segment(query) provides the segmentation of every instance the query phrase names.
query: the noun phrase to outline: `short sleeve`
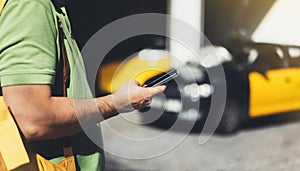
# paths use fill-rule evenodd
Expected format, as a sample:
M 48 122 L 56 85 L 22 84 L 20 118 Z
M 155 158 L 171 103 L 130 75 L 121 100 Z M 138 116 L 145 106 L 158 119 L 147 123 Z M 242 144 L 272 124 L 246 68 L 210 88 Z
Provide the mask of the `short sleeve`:
M 54 80 L 57 56 L 57 45 L 56 47 L 57 38 L 56 21 L 52 11 L 51 0 L 9 0 L 4 8 L 0 17 L 0 78 L 1 86 L 5 86 L 25 84 L 52 84 Z

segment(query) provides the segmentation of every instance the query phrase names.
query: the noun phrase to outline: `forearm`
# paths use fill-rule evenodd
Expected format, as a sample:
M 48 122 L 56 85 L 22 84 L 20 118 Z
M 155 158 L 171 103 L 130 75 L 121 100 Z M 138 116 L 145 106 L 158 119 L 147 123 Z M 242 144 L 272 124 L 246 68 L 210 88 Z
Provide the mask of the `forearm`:
M 22 112 L 17 109 L 13 112 L 18 123 L 26 138 L 30 140 L 52 139 L 72 135 L 79 132 L 84 128 L 94 125 L 99 122 L 106 118 L 110 117 L 116 114 L 113 106 L 107 104 L 111 102 L 104 102 L 110 98 L 104 97 L 97 99 L 97 101 L 101 101 L 97 107 L 94 99 L 74 99 L 63 97 L 51 97 L 48 101 L 44 101 L 38 105 L 34 105 L 26 104 L 27 108 L 21 108 Z M 98 108 L 102 110 L 100 112 Z
M 51 97 L 49 101 L 43 107 L 39 108 L 36 114 L 31 114 L 31 116 L 36 116 L 31 118 L 32 125 L 37 126 L 37 132 L 33 132 L 31 139 L 35 140 L 40 139 L 50 139 L 62 137 L 72 135 L 81 131 L 81 130 L 90 126 L 93 126 L 103 120 L 102 112 L 99 111 L 98 108 L 108 108 L 105 106 L 96 106 L 95 99 L 75 99 L 63 97 Z M 114 110 L 112 109 L 107 109 L 107 111 Z
M 25 137 L 29 140 L 33 140 L 52 139 L 72 135 L 80 131 L 84 128 L 94 125 L 104 119 L 108 118 L 117 114 L 112 102 L 111 95 L 95 99 L 75 99 L 63 97 L 52 97 L 49 95 L 41 95 L 35 91 L 25 90 L 26 94 L 18 92 L 18 88 L 14 88 L 14 92 L 10 94 L 10 90 L 4 89 L 4 97 L 8 106 L 9 106 L 19 126 Z

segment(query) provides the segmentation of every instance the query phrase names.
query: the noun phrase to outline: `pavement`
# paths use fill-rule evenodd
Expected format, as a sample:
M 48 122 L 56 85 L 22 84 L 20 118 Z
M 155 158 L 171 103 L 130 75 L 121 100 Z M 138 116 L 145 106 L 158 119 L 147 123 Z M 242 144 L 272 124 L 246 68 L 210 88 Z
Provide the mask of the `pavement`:
M 238 133 L 231 135 L 223 135 L 215 134 L 204 144 L 199 144 L 199 139 L 200 131 L 194 130 L 188 134 L 178 131 L 169 131 L 166 129 L 147 124 L 144 125 L 135 123 L 138 118 L 129 118 L 125 115 L 118 116 L 102 123 L 102 128 L 104 143 L 107 148 L 106 153 L 106 171 L 113 171 L 174 171 L 256 171 L 260 170 L 267 171 L 298 171 L 300 168 L 300 113 L 293 113 L 280 116 L 270 117 L 248 121 Z M 166 139 L 160 139 L 159 144 L 136 143 L 130 144 L 117 138 L 117 136 L 128 137 L 132 140 L 144 140 L 150 137 L 158 137 L 167 133 L 170 136 Z M 158 154 L 157 149 L 163 151 Z M 171 144 L 174 141 L 178 141 L 178 143 Z M 138 113 L 133 116 L 138 117 Z

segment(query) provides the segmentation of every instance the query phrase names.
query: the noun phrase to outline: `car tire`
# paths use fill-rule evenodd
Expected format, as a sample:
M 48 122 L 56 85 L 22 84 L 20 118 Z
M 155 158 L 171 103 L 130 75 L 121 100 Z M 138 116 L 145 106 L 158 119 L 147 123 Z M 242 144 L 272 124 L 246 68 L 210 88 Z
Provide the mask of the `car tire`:
M 218 132 L 222 134 L 232 134 L 237 132 L 240 127 L 241 123 L 241 108 L 238 102 L 234 100 L 228 100 L 226 104 L 224 112 L 221 120 L 217 129 Z

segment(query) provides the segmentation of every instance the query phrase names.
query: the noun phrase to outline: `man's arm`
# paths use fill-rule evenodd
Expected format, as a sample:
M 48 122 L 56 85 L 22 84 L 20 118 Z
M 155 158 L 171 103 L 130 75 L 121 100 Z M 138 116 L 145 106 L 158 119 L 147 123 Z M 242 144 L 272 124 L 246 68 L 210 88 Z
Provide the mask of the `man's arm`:
M 132 81 L 123 86 L 119 91 L 113 94 L 95 99 L 75 99 L 64 97 L 51 97 L 51 90 L 49 85 L 21 85 L 2 87 L 3 95 L 6 102 L 14 116 L 20 128 L 26 139 L 31 140 L 35 140 L 52 139 L 72 135 L 81 131 L 82 129 L 79 120 L 84 122 L 85 126 L 93 125 L 103 120 L 116 115 L 120 112 L 128 112 L 141 107 L 150 103 L 149 99 L 154 95 L 165 90 L 165 86 L 160 86 L 152 88 L 142 88 L 136 81 Z M 99 110 L 101 114 L 99 117 Z

